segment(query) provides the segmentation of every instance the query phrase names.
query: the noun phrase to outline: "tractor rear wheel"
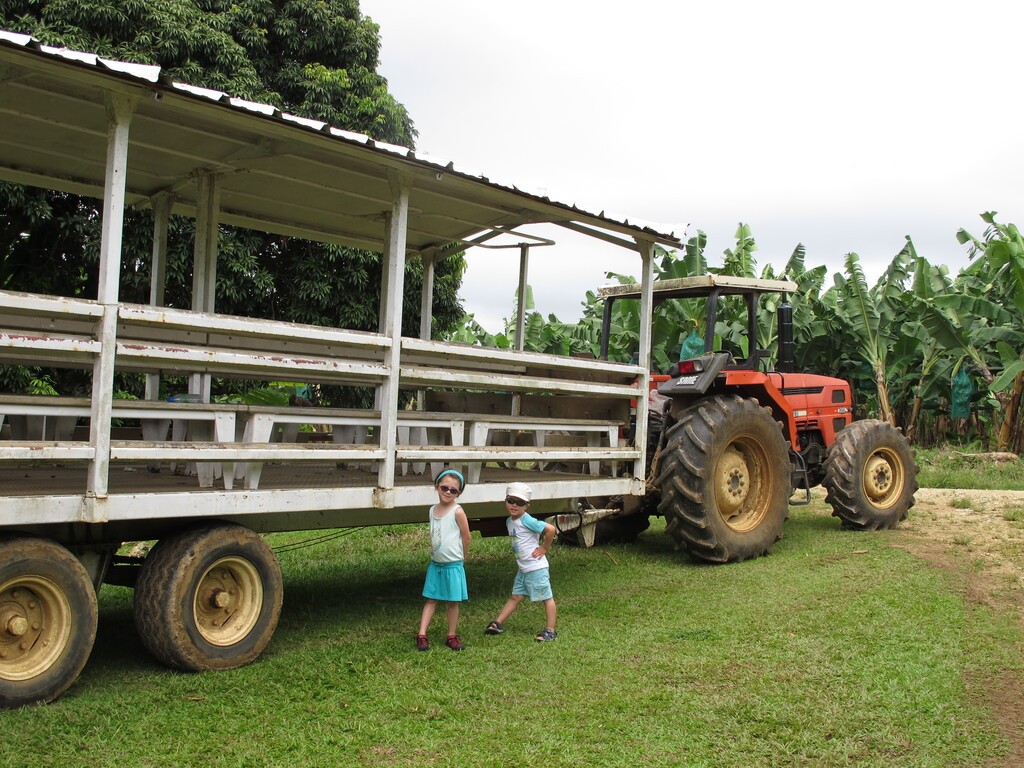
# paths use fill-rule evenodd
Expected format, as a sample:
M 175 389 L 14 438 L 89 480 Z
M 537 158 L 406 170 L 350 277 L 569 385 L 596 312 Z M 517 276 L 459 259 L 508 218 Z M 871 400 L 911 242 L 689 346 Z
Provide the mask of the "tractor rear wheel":
M 668 431 L 657 480 L 660 491 L 659 512 L 667 519 L 666 529 L 692 557 L 712 563 L 737 562 L 767 554 L 782 534 L 782 527 L 787 517 L 790 492 L 790 469 L 787 443 L 778 424 L 769 411 L 753 400 L 731 395 L 717 395 L 705 399 L 683 411 Z
M 825 476 L 826 500 L 832 507 L 834 516 L 839 517 L 844 525 L 861 530 L 873 530 L 893 528 L 906 518 L 917 489 L 917 467 L 909 443 L 899 431 L 886 422 L 875 420 L 863 420 L 854 423 L 838 433 L 825 461 Z

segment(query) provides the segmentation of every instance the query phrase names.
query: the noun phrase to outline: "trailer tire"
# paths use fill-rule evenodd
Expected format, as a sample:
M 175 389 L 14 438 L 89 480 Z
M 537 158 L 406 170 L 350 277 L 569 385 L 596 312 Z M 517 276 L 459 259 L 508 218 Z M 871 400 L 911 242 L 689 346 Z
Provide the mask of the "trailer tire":
M 52 540 L 26 536 L 13 536 L 0 539 L 0 710 L 54 700 L 70 687 L 80 674 L 91 652 L 95 640 L 98 618 L 96 594 L 86 569 L 67 549 Z
M 668 430 L 660 462 L 657 484 L 660 490 L 659 513 L 666 518 L 666 529 L 693 558 L 712 563 L 737 562 L 767 554 L 782 535 L 783 525 L 788 516 L 788 501 L 790 494 L 790 471 L 787 442 L 769 410 L 761 407 L 756 401 L 732 395 L 715 395 L 701 400 L 680 413 Z
M 825 463 L 826 502 L 832 506 L 833 514 L 846 526 L 860 530 L 873 530 L 894 528 L 905 519 L 915 500 L 918 470 L 911 447 L 905 437 L 894 427 L 883 421 L 871 419 L 856 422 L 839 432 L 828 453 Z
M 241 525 L 224 524 L 199 527 L 159 541 L 144 561 L 136 588 L 134 606 L 135 622 L 142 642 L 154 657 L 168 666 L 187 671 L 201 671 L 233 668 L 245 665 L 259 656 L 269 643 L 279 620 L 283 598 L 283 584 L 278 561 L 262 537 Z

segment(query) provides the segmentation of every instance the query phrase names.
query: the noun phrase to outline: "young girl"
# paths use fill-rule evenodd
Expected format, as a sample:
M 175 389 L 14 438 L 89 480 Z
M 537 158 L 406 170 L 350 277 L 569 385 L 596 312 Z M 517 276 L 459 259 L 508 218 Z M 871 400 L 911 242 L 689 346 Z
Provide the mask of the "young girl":
M 439 601 L 447 602 L 447 617 L 448 631 L 446 645 L 455 652 L 465 649 L 457 633 L 459 602 L 469 599 L 463 561 L 470 545 L 470 534 L 467 516 L 456 500 L 464 488 L 464 476 L 455 469 L 445 469 L 435 479 L 435 489 L 438 494 L 438 503 L 430 508 L 429 514 L 431 545 L 431 560 L 428 566 L 423 592 L 426 602 L 423 608 L 419 630 L 414 642 L 418 651 L 427 651 L 430 646 L 426 633 Z

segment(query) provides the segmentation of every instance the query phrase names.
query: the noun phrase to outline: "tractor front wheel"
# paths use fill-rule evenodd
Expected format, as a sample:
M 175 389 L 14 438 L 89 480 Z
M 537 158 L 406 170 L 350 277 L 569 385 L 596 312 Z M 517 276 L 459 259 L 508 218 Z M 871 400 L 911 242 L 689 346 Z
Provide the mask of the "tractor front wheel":
M 769 412 L 755 401 L 732 395 L 717 395 L 705 399 L 683 411 L 667 433 L 657 480 L 660 492 L 659 512 L 667 519 L 666 529 L 693 558 L 714 563 L 736 562 L 767 554 L 782 534 L 782 527 L 787 517 L 790 492 L 790 472 L 787 443 L 778 424 Z
M 893 528 L 906 518 L 917 489 L 917 468 L 911 448 L 905 437 L 887 422 L 876 420 L 861 420 L 840 431 L 830 449 L 825 464 L 826 501 L 832 506 L 834 516 L 839 517 L 844 525 L 861 530 L 873 530 Z

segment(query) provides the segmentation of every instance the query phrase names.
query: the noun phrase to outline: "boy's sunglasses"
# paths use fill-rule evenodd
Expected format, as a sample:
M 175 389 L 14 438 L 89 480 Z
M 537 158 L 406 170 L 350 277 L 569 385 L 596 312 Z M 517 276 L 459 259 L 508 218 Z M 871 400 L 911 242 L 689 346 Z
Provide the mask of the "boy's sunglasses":
M 528 502 L 520 499 L 509 496 L 505 498 L 505 502 L 510 505 L 520 507 L 528 506 Z
M 439 485 L 438 488 L 441 492 L 456 496 L 460 494 L 460 489 L 451 487 L 444 485 Z

